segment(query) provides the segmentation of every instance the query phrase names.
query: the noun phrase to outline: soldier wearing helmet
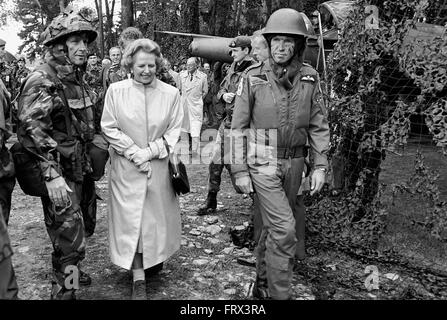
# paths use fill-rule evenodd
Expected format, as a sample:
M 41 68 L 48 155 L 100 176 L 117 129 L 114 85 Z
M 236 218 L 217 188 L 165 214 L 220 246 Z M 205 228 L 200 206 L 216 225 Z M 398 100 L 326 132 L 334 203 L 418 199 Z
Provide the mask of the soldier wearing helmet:
M 3 83 L 7 90 L 7 95 L 12 98 L 12 87 L 13 69 L 13 65 L 7 61 L 6 56 L 6 52 L 5 48 L 6 44 L 6 40 L 0 39 L 0 78 L 3 82 Z
M 244 72 L 237 91 L 234 112 L 231 126 L 233 142 L 235 146 L 235 159 L 230 167 L 236 184 L 242 193 L 256 192 L 258 198 L 263 227 L 257 247 L 257 275 L 252 294 L 257 298 L 292 299 L 291 289 L 292 275 L 297 243 L 295 224 L 296 198 L 300 185 L 307 152 L 306 143 L 309 142 L 313 171 L 311 175 L 311 194 L 319 192 L 323 185 L 328 164 L 326 155 L 329 145 L 329 128 L 322 98 L 318 74 L 311 66 L 302 62 L 308 31 L 301 14 L 293 9 L 285 8 L 278 10 L 271 15 L 263 33 L 268 43 L 270 54 L 267 61 L 251 66 Z
M 44 63 L 29 75 L 18 98 L 18 133 L 19 147 L 30 157 L 38 162 L 46 190 L 36 190 L 44 193 L 41 197 L 46 227 L 53 245 L 52 261 L 53 273 L 51 299 L 74 299 L 78 284 L 88 284 L 92 281 L 89 276 L 78 269 L 79 264 L 85 255 L 85 231 L 81 208 L 92 205 L 96 208 L 96 197 L 91 179 L 86 179 L 92 172 L 92 163 L 89 154 L 95 134 L 94 119 L 94 107 L 96 96 L 83 79 L 87 55 L 87 47 L 98 36 L 85 16 L 68 8 L 53 20 L 43 34 L 44 44 L 48 50 Z

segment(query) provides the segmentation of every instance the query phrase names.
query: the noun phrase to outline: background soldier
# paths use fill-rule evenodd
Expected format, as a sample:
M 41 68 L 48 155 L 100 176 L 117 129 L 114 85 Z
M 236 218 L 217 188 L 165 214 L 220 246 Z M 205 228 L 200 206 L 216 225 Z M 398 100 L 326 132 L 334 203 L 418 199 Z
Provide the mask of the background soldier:
M 17 136 L 22 146 L 38 159 L 48 194 L 41 198 L 47 230 L 53 245 L 54 251 L 52 255 L 53 275 L 51 298 L 56 299 L 74 299 L 76 287 L 66 287 L 66 267 L 78 265 L 85 255 L 85 242 L 83 220 L 80 207 L 83 200 L 84 176 L 92 172 L 88 154 L 88 150 L 95 132 L 94 128 L 93 109 L 96 97 L 83 80 L 82 68 L 87 58 L 87 45 L 94 41 L 97 36 L 90 23 L 81 16 L 69 9 L 53 20 L 44 33 L 44 45 L 49 48 L 45 63 L 30 74 L 19 97 L 19 108 L 18 112 L 19 124 Z M 92 281 L 87 274 L 80 272 L 80 284 L 87 284 Z
M 198 215 L 204 215 L 215 212 L 217 205 L 217 194 L 220 189 L 221 175 L 225 166 L 231 175 L 230 164 L 224 162 L 230 160 L 224 155 L 230 155 L 229 150 L 230 146 L 228 132 L 231 127 L 231 123 L 234 105 L 234 100 L 239 81 L 244 70 L 253 64 L 253 60 L 249 56 L 251 49 L 251 38 L 244 36 L 237 36 L 230 44 L 230 54 L 233 58 L 233 62 L 227 74 L 221 84 L 220 89 L 217 95 L 217 99 L 225 102 L 225 118 L 219 127 L 213 154 L 213 159 L 209 166 L 209 187 L 206 204 L 198 210 Z
M 0 299 L 17 299 L 18 292 L 18 288 L 11 260 L 12 253 L 7 227 L 11 205 L 11 196 L 15 184 L 14 169 L 14 165 L 10 157 L 9 152 L 5 145 L 6 140 L 10 137 L 10 134 L 6 119 L 10 111 L 11 106 L 8 93 L 2 81 L 0 80 L 0 165 Z
M 90 55 L 89 53 L 87 60 L 87 64 L 85 78 L 85 82 L 94 90 L 96 94 L 100 94 L 102 89 L 101 75 L 101 71 L 102 67 L 99 63 L 97 55 L 95 53 L 91 53 Z
M 6 43 L 7 42 L 2 39 L 0 39 L 0 77 L 9 94 L 10 98 L 12 97 L 12 90 L 13 66 L 7 61 L 6 57 L 6 53 L 5 49 Z
M 278 10 L 271 15 L 263 33 L 270 47 L 270 58 L 266 61 L 248 68 L 244 74 L 237 92 L 234 114 L 231 127 L 232 135 L 236 142 L 235 155 L 244 154 L 242 163 L 235 162 L 231 167 L 237 187 L 244 193 L 256 192 L 259 199 L 259 207 L 264 225 L 257 248 L 257 275 L 252 294 L 257 298 L 290 299 L 293 267 L 296 250 L 295 221 L 296 201 L 307 151 L 305 146 L 308 139 L 310 144 L 313 163 L 313 171 L 311 179 L 311 195 L 319 191 L 323 185 L 327 168 L 327 153 L 329 145 L 329 130 L 325 108 L 322 101 L 318 73 L 309 65 L 303 63 L 303 55 L 306 45 L 307 29 L 303 18 L 297 11 L 288 8 Z M 249 129 L 247 147 L 237 141 L 242 141 L 245 129 Z M 269 143 L 256 143 L 261 137 L 263 142 L 268 139 Z
M 19 56 L 17 60 L 17 66 L 15 70 L 14 70 L 12 90 L 13 89 L 12 95 L 14 99 L 19 92 L 20 88 L 20 87 L 30 72 L 30 70 L 25 66 L 26 62 L 24 57 L 23 56 Z
M 4 221 L 8 225 L 9 218 L 11 207 L 11 198 L 15 183 L 15 179 L 14 164 L 11 160 L 10 153 L 6 146 L 6 142 L 11 135 L 10 118 L 12 105 L 11 104 L 9 93 L 0 78 L 0 206 Z

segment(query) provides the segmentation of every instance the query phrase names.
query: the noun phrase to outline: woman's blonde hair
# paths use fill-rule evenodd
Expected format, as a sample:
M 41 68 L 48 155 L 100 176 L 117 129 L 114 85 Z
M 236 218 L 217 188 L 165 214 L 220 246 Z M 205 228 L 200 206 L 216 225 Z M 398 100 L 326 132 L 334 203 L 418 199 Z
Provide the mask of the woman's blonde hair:
M 141 38 L 143 39 L 138 39 L 134 41 L 125 49 L 121 63 L 121 64 L 126 71 L 129 72 L 131 71 L 134 62 L 133 59 L 134 55 L 138 52 L 141 51 L 154 54 L 156 57 L 156 68 L 158 72 L 162 65 L 162 61 L 160 48 L 158 44 L 154 41 L 146 38 Z

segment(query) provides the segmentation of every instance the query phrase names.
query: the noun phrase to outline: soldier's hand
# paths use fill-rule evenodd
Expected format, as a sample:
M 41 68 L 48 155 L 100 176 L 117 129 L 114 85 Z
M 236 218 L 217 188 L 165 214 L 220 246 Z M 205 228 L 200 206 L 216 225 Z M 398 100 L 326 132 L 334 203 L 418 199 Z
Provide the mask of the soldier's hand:
M 313 195 L 321 190 L 324 184 L 325 180 L 325 172 L 322 170 L 320 170 L 316 169 L 318 170 L 314 170 L 311 177 L 311 190 L 310 195 Z
M 235 181 L 235 185 L 239 188 L 242 193 L 247 194 L 254 192 L 252 182 L 250 176 L 243 176 L 239 177 L 236 177 Z
M 225 102 L 228 103 L 232 103 L 233 100 L 235 96 L 235 93 L 224 93 L 222 97 Z
M 50 200 L 55 204 L 53 205 L 60 207 L 64 207 L 66 204 L 70 199 L 68 192 L 73 192 L 69 187 L 66 182 L 64 178 L 60 176 L 50 181 L 46 182 L 45 182 Z

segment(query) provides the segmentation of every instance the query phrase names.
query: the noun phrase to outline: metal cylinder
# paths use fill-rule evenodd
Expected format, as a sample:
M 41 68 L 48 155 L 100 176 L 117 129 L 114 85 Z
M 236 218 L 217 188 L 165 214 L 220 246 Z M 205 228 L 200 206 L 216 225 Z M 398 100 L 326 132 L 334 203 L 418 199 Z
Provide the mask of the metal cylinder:
M 216 37 L 218 38 L 194 38 L 190 45 L 190 49 L 192 56 L 196 56 L 204 58 L 209 60 L 216 61 L 223 61 L 221 62 L 231 63 L 233 59 L 229 54 L 229 45 L 233 38 Z

